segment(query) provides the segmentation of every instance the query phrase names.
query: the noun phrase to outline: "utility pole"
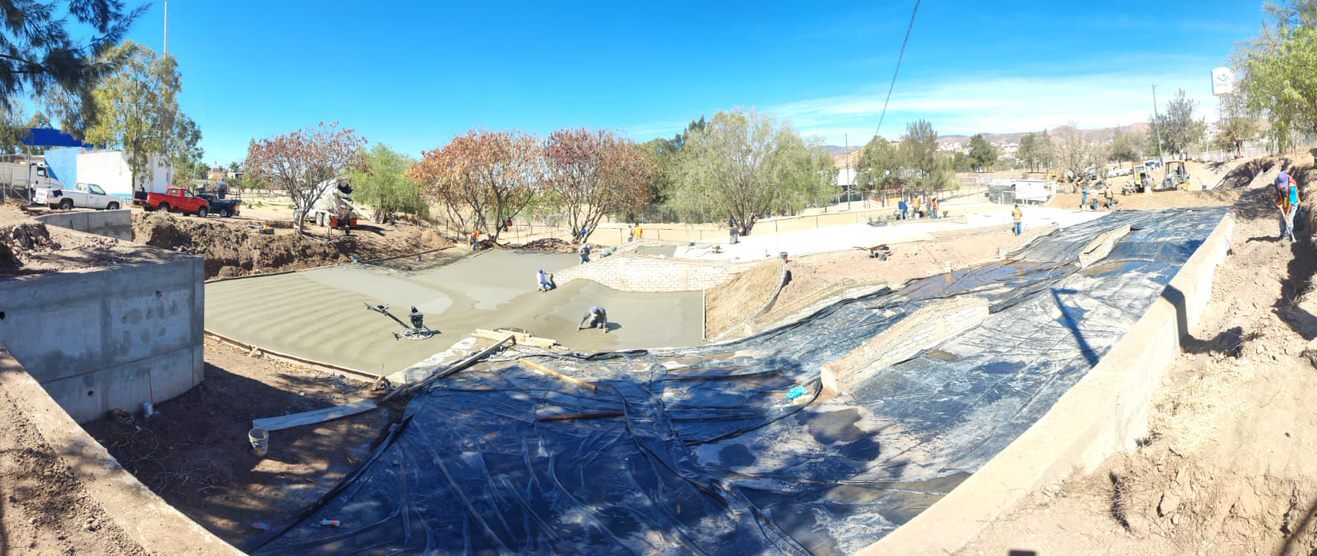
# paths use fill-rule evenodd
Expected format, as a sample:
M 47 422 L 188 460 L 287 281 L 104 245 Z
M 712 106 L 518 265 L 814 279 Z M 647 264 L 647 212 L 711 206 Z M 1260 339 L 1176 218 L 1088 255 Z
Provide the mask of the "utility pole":
M 844 150 L 845 172 L 847 183 L 844 185 L 847 198 L 847 207 L 848 213 L 851 209 L 851 190 L 853 181 L 854 181 L 850 171 L 849 160 L 850 150 L 849 152 L 848 138 L 848 134 L 844 134 Z
M 164 0 L 164 40 L 163 55 L 168 57 L 168 0 Z
M 1152 85 L 1154 115 L 1153 126 L 1157 142 L 1159 162 L 1163 170 L 1165 178 L 1166 171 L 1163 152 L 1162 151 L 1162 142 L 1158 122 L 1159 118 L 1158 107 L 1156 96 L 1156 84 Z M 1152 188 L 1148 188 L 1149 193 Z M 1150 171 L 1148 175 L 1152 175 Z

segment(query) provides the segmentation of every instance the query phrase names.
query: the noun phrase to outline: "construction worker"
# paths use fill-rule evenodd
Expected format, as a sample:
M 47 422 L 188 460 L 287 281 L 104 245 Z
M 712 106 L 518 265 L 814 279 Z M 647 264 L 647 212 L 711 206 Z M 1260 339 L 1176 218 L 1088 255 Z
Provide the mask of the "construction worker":
M 1079 207 L 1081 211 L 1087 208 L 1090 191 L 1089 186 L 1085 183 L 1082 189 L 1082 193 L 1080 207 Z
M 416 306 L 412 306 L 410 310 L 410 321 L 414 330 L 419 332 L 423 327 L 423 315 L 418 310 Z
M 1115 201 L 1112 190 L 1109 186 L 1104 192 L 1104 204 L 1105 208 L 1109 210 L 1114 207 Z
M 909 206 L 904 197 L 903 197 L 898 201 L 898 206 L 901 220 L 905 220 L 909 218 Z
M 1018 236 L 1022 234 L 1022 212 L 1018 203 L 1016 203 L 1012 212 L 1012 216 L 1014 224 L 1013 227 L 1014 235 Z
M 473 229 L 470 235 L 470 241 L 472 251 L 479 249 L 479 229 Z
M 578 331 L 588 328 L 599 328 L 603 329 L 605 334 L 609 332 L 606 312 L 602 307 L 592 306 L 586 314 L 581 323 L 578 327 Z
M 634 230 L 634 236 L 637 241 L 642 240 L 644 231 L 643 228 L 643 224 L 637 223 Z
M 1277 205 L 1282 214 L 1283 226 L 1282 238 L 1288 237 L 1291 242 L 1295 242 L 1294 231 L 1294 221 L 1300 201 L 1297 180 L 1285 172 L 1281 172 L 1276 179 L 1277 193 Z
M 553 276 L 542 269 L 540 269 L 537 274 L 537 284 L 540 292 L 546 292 L 556 288 L 556 285 L 553 280 Z
M 589 258 L 591 251 L 590 247 L 588 243 L 583 243 L 578 250 L 579 255 L 581 264 L 585 264 L 590 262 Z
M 1287 172 L 1282 171 L 1277 176 L 1274 183 L 1275 189 L 1275 203 L 1281 218 L 1281 232 L 1280 239 L 1292 238 L 1292 222 L 1290 218 L 1290 205 L 1289 201 L 1290 197 L 1289 191 L 1292 178 Z

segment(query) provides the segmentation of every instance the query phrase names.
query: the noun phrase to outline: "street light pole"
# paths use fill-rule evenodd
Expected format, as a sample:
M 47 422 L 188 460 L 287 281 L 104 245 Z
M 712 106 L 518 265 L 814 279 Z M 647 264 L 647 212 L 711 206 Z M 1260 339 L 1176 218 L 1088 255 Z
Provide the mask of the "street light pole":
M 846 182 L 844 185 L 847 198 L 847 207 L 848 213 L 851 209 L 851 191 L 854 181 L 850 171 L 849 160 L 849 155 L 848 134 L 844 134 L 844 154 L 846 177 Z
M 164 0 L 164 33 L 163 35 L 164 39 L 164 43 L 163 52 L 164 56 L 168 56 L 168 0 Z
M 1152 85 L 1154 116 L 1153 125 L 1158 145 L 1157 144 L 1158 150 L 1159 162 L 1165 170 L 1164 156 L 1162 150 L 1162 142 L 1160 132 L 1160 127 L 1158 123 L 1159 118 L 1158 107 L 1156 96 L 1156 85 Z

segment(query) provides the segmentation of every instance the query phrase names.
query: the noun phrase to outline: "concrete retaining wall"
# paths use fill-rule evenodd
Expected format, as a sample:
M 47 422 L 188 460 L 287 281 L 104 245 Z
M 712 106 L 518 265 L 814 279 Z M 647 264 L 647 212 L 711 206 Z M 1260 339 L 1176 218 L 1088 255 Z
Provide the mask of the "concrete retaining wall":
M 130 208 L 115 210 L 59 212 L 37 216 L 33 218 L 48 225 L 129 241 L 133 239 L 132 217 Z
M 9 397 L 45 440 L 46 444 L 57 449 L 57 454 L 89 496 L 128 537 L 150 554 L 237 555 L 238 551 L 179 512 L 156 495 L 123 468 L 106 450 L 69 416 L 29 373 L 0 344 L 0 399 Z M 84 547 L 90 552 L 99 551 L 94 547 Z
M 1210 299 L 1215 268 L 1227 257 L 1235 219 L 1229 213 L 1168 285 L 1163 294 L 1127 332 L 1122 340 L 1082 379 L 1056 402 L 1049 412 L 993 459 L 935 504 L 881 540 L 860 551 L 865 554 L 948 554 L 958 550 L 980 533 L 983 527 L 1004 513 L 1011 511 L 1024 497 L 1075 472 L 1090 472 L 1115 453 L 1134 449 L 1137 440 L 1147 435 L 1149 408 L 1168 368 L 1180 353 L 1180 343 L 1199 318 Z
M 0 343 L 4 344 L 73 419 L 80 423 L 104 417 L 111 408 L 135 411 L 146 401 L 158 403 L 176 397 L 203 381 L 204 265 L 200 257 L 142 247 L 151 252 L 140 262 L 86 271 L 61 272 L 0 279 Z
M 555 273 L 555 282 L 561 285 L 576 279 L 589 279 L 616 290 L 638 292 L 671 292 L 704 290 L 724 283 L 735 274 L 735 270 L 724 264 L 712 264 L 703 262 L 619 254 Z

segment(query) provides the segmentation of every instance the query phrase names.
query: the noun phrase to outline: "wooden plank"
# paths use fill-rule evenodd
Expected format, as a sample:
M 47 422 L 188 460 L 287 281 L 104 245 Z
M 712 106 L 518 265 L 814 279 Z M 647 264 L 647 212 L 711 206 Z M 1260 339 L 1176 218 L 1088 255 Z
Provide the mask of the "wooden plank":
M 518 360 L 520 364 L 534 370 L 560 379 L 582 388 L 588 389 L 593 392 L 597 390 L 597 386 L 592 383 L 580 380 L 549 368 L 545 366 L 523 358 Z
M 407 395 L 429 386 L 438 380 L 467 368 L 511 344 L 515 344 L 515 338 L 509 333 L 496 343 L 464 359 L 442 368 L 437 369 L 424 379 L 420 381 L 398 387 L 383 398 L 384 403 L 399 395 Z
M 271 431 L 282 430 L 332 420 L 365 412 L 376 408 L 377 404 L 370 400 L 364 400 L 353 403 L 275 417 L 256 419 L 252 421 L 253 427 Z

